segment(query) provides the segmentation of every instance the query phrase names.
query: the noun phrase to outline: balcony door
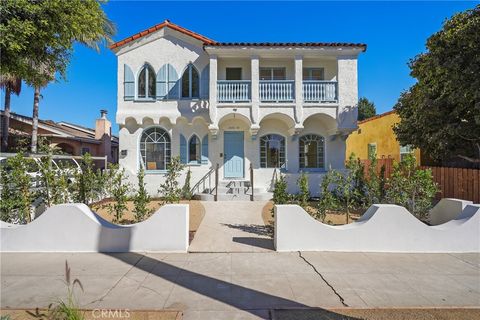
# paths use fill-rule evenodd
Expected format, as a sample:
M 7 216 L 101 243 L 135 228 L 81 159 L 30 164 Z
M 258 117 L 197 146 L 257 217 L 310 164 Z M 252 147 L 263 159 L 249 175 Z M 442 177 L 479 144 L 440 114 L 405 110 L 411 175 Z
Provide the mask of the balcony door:
M 226 80 L 230 80 L 235 81 L 242 80 L 242 68 L 226 68 Z

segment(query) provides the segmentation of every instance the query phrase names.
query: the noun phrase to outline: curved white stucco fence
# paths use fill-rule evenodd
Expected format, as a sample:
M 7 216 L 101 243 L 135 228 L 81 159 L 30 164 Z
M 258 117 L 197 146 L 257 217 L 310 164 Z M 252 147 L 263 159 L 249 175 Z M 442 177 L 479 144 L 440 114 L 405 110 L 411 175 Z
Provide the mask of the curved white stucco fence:
M 277 251 L 336 251 L 359 252 L 480 252 L 480 205 L 466 205 L 462 211 L 458 212 L 455 219 L 437 226 L 429 226 L 421 222 L 403 207 L 385 204 L 377 204 L 371 206 L 357 222 L 342 226 L 331 226 L 320 222 L 314 219 L 300 207 L 296 205 L 279 205 L 275 207 L 275 245 Z
M 64 204 L 51 207 L 38 218 L 26 225 L 14 225 L 3 222 L 0 225 L 0 251 L 5 252 L 186 252 L 188 248 L 189 234 L 189 207 L 185 204 L 177 204 L 165 205 L 158 210 L 148 219 L 140 223 L 129 225 L 116 225 L 105 220 L 93 212 L 85 204 Z

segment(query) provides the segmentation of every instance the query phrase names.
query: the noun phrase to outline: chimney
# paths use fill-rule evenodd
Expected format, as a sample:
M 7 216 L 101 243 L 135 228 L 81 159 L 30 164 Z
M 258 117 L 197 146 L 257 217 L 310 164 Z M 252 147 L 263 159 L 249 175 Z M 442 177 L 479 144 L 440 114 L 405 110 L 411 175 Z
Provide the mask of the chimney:
M 107 118 L 107 110 L 102 109 L 100 112 L 100 118 L 96 120 L 95 129 L 95 139 L 101 142 L 99 146 L 98 152 L 99 152 L 98 156 L 104 156 L 106 155 L 109 162 L 113 161 L 112 160 L 111 149 L 111 122 Z

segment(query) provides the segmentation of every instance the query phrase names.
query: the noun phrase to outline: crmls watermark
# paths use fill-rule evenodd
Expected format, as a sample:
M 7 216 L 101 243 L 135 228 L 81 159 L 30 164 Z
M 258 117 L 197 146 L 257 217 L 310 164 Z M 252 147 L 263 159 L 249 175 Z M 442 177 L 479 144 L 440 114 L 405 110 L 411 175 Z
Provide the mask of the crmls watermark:
M 128 309 L 95 309 L 91 311 L 92 313 L 92 317 L 95 319 L 115 319 L 130 318 L 130 310 Z

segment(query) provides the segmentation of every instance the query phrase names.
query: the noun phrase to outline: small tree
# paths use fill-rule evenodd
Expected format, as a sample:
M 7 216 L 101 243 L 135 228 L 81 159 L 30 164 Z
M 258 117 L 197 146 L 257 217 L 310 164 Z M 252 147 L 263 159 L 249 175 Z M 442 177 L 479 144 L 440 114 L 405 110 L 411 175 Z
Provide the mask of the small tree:
M 114 172 L 112 181 L 110 186 L 109 184 L 109 192 L 111 195 L 113 202 L 106 205 L 106 207 L 111 215 L 113 215 L 113 222 L 120 223 L 123 217 L 124 213 L 127 208 L 128 192 L 130 188 L 130 184 L 125 183 L 126 178 L 124 169 L 119 169 L 117 165 L 113 165 L 108 169 Z
M 349 171 L 349 173 L 352 177 L 352 187 L 355 192 L 355 202 L 357 206 L 364 206 L 366 201 L 367 193 L 367 180 L 365 176 L 365 167 L 359 157 L 358 159 L 354 153 L 352 153 L 346 163 L 346 167 Z
M 101 194 L 103 189 L 105 189 L 107 184 L 105 178 L 99 170 L 95 170 L 93 165 L 93 161 L 89 153 L 83 155 L 80 165 L 82 169 L 78 171 L 74 174 L 75 180 L 73 190 L 73 197 L 75 202 L 80 202 L 88 205 L 96 199 L 98 198 L 99 194 Z
M 432 206 L 432 202 L 438 190 L 438 185 L 434 182 L 431 170 L 422 170 L 417 168 L 414 155 L 408 155 L 399 163 L 395 163 L 392 175 L 388 182 L 389 186 L 386 193 L 386 197 L 388 202 L 403 206 L 406 208 L 419 219 L 425 219 L 429 210 Z
M 353 181 L 354 183 L 355 178 L 354 174 L 350 171 L 344 174 L 338 171 L 334 171 L 334 182 L 336 186 L 335 191 L 338 201 L 339 207 L 345 211 L 346 215 L 346 222 L 348 225 L 349 221 L 350 211 L 355 208 L 355 201 L 359 196 L 358 190 L 354 186 Z
M 308 175 L 302 171 L 297 181 L 297 185 L 299 188 L 298 200 L 299 204 L 304 210 L 308 211 L 308 202 L 310 198 L 309 186 Z
M 187 200 L 191 200 L 193 196 L 192 191 L 191 193 L 191 188 L 190 184 L 191 180 L 191 171 L 189 167 L 188 170 L 186 174 L 185 181 L 184 185 L 182 189 L 182 197 Z
M 286 179 L 284 175 L 280 173 L 279 177 L 275 176 L 272 201 L 273 201 L 274 205 L 278 205 L 285 204 L 289 203 L 290 199 L 290 196 L 287 191 L 287 184 Z M 272 208 L 272 215 L 274 212 L 274 208 Z
M 52 156 L 49 154 L 46 156 L 41 158 L 39 163 L 40 171 L 39 169 L 41 184 L 40 195 L 48 208 L 56 204 L 67 203 L 69 200 L 69 191 L 67 171 L 69 167 L 63 167 L 59 169 L 53 166 Z
M 173 157 L 168 165 L 164 183 L 160 185 L 158 192 L 162 195 L 163 199 L 163 203 L 178 203 L 180 200 L 182 194 L 182 190 L 179 186 L 178 178 L 180 177 L 181 173 L 185 166 L 180 162 L 180 157 L 176 156 L 178 157 Z
M 337 199 L 331 190 L 331 184 L 335 182 L 335 172 L 331 169 L 323 178 L 320 185 L 320 196 L 316 212 L 316 217 L 320 219 L 323 222 L 325 222 L 326 215 L 329 210 L 333 210 L 337 209 L 338 205 Z
M 142 167 L 137 174 L 138 181 L 138 185 L 136 193 L 133 199 L 134 205 L 134 211 L 135 221 L 138 222 L 142 221 L 149 215 L 150 211 L 148 205 L 151 199 L 146 189 L 146 185 L 144 179 L 145 173 Z

